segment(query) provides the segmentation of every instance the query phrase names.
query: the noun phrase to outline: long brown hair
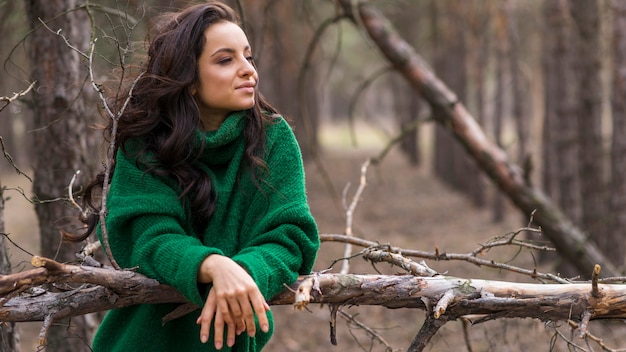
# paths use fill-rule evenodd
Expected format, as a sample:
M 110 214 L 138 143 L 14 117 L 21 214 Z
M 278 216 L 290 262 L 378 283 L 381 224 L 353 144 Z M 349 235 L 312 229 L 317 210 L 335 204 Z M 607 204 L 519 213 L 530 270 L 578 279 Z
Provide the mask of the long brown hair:
M 216 22 L 227 21 L 239 24 L 239 17 L 230 7 L 217 1 L 206 4 L 194 5 L 179 12 L 163 14 L 155 19 L 152 38 L 149 42 L 148 59 L 142 70 L 143 74 L 134 85 L 130 102 L 119 119 L 115 145 L 124 149 L 125 143 L 133 138 L 145 142 L 136 157 L 137 165 L 142 165 L 140 158 L 145 152 L 154 155 L 158 165 L 143 165 L 147 172 L 173 178 L 181 189 L 180 200 L 189 205 L 196 233 L 201 233 L 206 227 L 215 207 L 215 195 L 209 175 L 193 166 L 193 162 L 201 153 L 193 137 L 200 124 L 199 110 L 190 88 L 198 81 L 197 61 L 205 45 L 204 31 Z M 244 131 L 245 147 L 245 158 L 254 181 L 258 183 L 256 170 L 264 167 L 265 127 L 277 112 L 257 91 L 254 107 L 246 111 L 247 124 Z M 83 203 L 96 211 L 102 207 L 96 200 L 96 190 L 101 189 L 104 179 L 103 171 L 83 191 Z M 88 226 L 86 233 L 68 239 L 74 241 L 83 240 L 92 232 L 98 221 L 98 213 L 94 212 L 85 221 Z M 105 137 L 110 139 L 112 131 L 112 121 L 105 130 Z M 130 91 L 117 95 L 124 100 Z

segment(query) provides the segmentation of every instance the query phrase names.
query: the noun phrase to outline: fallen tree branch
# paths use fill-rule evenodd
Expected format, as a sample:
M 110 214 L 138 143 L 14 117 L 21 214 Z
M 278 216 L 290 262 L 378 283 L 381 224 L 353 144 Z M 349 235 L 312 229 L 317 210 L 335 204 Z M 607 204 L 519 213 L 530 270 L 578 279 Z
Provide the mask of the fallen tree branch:
M 345 305 L 378 305 L 390 308 L 416 308 L 428 311 L 426 301 L 441 302 L 443 296 L 446 302 L 437 307 L 438 317 L 450 320 L 469 315 L 495 315 L 510 318 L 523 317 L 557 321 L 583 321 L 583 316 L 589 311 L 589 320 L 602 319 L 626 319 L 626 285 L 597 284 L 598 297 L 592 296 L 592 286 L 590 282 L 573 283 L 568 285 L 519 283 L 458 278 L 449 276 L 419 277 L 411 275 L 361 275 L 324 273 L 301 277 L 290 289 L 286 289 L 269 302 L 274 305 L 295 305 L 302 309 L 313 303 Z M 174 289 L 133 271 L 97 268 L 59 263 L 46 258 L 36 257 L 34 262 L 42 267 L 0 277 L 0 295 L 3 299 L 0 315 L 1 321 L 41 321 L 53 311 L 56 319 L 143 303 L 186 303 L 185 298 Z M 84 285 L 68 291 L 49 292 L 37 288 L 46 283 L 70 283 Z M 18 297 L 10 296 L 18 289 L 22 294 Z

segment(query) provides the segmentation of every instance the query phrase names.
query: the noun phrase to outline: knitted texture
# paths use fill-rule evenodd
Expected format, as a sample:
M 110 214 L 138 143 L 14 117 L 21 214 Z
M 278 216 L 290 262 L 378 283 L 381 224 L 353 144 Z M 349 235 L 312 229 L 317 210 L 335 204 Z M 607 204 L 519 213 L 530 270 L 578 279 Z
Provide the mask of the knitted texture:
M 198 285 L 197 274 L 201 263 L 208 255 L 218 254 L 230 257 L 248 271 L 267 300 L 295 281 L 298 275 L 311 273 L 319 245 L 317 228 L 307 203 L 301 154 L 296 140 L 287 122 L 280 117 L 266 127 L 266 150 L 265 161 L 269 170 L 263 171 L 260 186 L 255 185 L 250 175 L 240 171 L 244 154 L 243 130 L 247 121 L 242 112 L 229 115 L 218 131 L 198 132 L 198 137 L 205 140 L 205 148 L 197 166 L 209 174 L 217 197 L 216 209 L 205 232 L 200 236 L 194 233 L 188 209 L 180 202 L 178 186 L 171 180 L 149 174 L 136 165 L 135 156 L 118 151 L 115 168 L 108 195 L 106 224 L 110 246 L 116 260 L 122 268 L 136 268 L 139 272 L 177 289 L 191 302 L 203 307 L 210 285 Z M 199 342 L 199 326 L 195 323 L 200 310 L 162 325 L 161 319 L 177 306 L 172 304 L 138 305 L 109 311 L 93 341 L 93 351 L 214 351 L 212 329 L 208 344 Z M 268 341 L 273 329 L 265 335 L 257 325 L 257 335 L 252 339 L 245 333 L 238 336 L 232 350 L 226 346 L 220 351 L 259 351 Z M 272 325 L 271 311 L 267 316 Z

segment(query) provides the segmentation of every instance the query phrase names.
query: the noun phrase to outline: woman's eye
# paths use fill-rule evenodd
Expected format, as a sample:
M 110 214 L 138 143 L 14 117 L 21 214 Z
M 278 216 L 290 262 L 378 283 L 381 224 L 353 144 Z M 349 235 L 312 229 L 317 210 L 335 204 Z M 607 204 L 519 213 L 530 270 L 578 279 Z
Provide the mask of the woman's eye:
M 231 61 L 233 60 L 230 58 L 222 58 L 224 59 L 220 59 L 218 62 L 218 64 L 226 64 L 230 62 Z
M 254 62 L 254 57 L 252 56 L 248 56 L 246 59 L 250 62 Z

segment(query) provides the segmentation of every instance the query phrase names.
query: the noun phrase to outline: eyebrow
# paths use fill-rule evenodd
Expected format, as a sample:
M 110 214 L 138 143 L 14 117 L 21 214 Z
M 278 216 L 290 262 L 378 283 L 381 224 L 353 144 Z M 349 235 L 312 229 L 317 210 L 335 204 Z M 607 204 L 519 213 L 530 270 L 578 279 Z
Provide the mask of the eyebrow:
M 210 57 L 212 57 L 222 52 L 231 53 L 231 54 L 236 52 L 236 50 L 231 48 L 220 48 L 211 55 Z M 251 50 L 250 46 L 246 46 L 244 49 L 244 51 L 246 51 Z

